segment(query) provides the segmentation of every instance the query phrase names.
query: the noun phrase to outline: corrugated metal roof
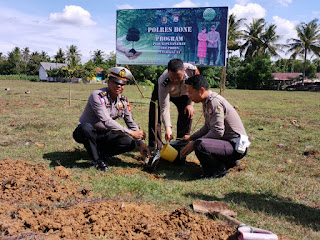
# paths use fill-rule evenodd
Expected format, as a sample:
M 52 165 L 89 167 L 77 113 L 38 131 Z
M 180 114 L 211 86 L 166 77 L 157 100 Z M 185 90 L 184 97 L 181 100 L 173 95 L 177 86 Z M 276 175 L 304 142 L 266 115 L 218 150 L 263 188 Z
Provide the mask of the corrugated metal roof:
M 301 73 L 272 73 L 272 76 L 273 74 L 275 80 L 292 80 L 300 76 L 301 75 L 303 74 Z
M 65 63 L 54 63 L 44 62 L 40 62 L 40 65 L 46 70 L 50 70 L 50 68 L 52 69 L 57 68 L 66 67 L 69 65 Z

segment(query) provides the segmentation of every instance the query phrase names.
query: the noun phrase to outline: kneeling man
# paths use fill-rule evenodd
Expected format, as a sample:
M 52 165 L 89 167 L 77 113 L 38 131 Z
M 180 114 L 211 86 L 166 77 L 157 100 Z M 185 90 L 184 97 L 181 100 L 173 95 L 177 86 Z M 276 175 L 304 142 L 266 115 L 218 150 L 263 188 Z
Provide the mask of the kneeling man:
M 250 144 L 243 124 L 238 114 L 232 105 L 224 98 L 217 93 L 211 91 L 205 78 L 201 75 L 196 75 L 189 78 L 185 81 L 189 98 L 196 103 L 202 102 L 203 106 L 203 111 L 205 119 L 205 123 L 202 128 L 190 136 L 185 135 L 184 139 L 188 139 L 189 143 L 181 150 L 181 157 L 183 157 L 190 153 L 194 150 L 197 157 L 202 165 L 203 171 L 202 178 L 216 178 L 223 177 L 227 172 L 228 168 L 235 166 L 236 161 L 244 157 Z
M 140 146 L 140 151 L 142 154 L 145 150 L 148 156 L 150 154 L 149 150 L 143 141 L 146 136 L 145 132 L 141 131 L 132 116 L 129 102 L 127 98 L 121 94 L 125 87 L 127 79 L 132 78 L 132 74 L 128 69 L 121 67 L 116 67 L 109 69 L 108 87 L 93 91 L 89 98 L 83 113 L 79 120 L 79 124 L 73 133 L 73 136 L 76 142 L 84 144 L 84 146 L 92 159 L 91 165 L 93 165 L 103 171 L 109 170 L 105 162 L 112 156 L 133 150 L 136 144 Z M 115 120 L 123 118 L 127 126 L 123 126 Z

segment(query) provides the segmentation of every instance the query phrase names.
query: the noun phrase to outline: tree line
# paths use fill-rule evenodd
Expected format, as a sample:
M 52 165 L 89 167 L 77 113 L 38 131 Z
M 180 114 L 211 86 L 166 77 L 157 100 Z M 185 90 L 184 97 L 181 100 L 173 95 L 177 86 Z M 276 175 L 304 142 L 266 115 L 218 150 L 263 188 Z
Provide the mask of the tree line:
M 232 88 L 253 89 L 267 89 L 271 87 L 273 80 L 272 72 L 302 72 L 301 79 L 310 78 L 315 78 L 317 72 L 320 72 L 320 26 L 317 19 L 307 22 L 301 22 L 295 28 L 298 37 L 287 39 L 287 44 L 279 44 L 278 42 L 282 37 L 276 33 L 276 25 L 267 23 L 264 18 L 257 19 L 253 19 L 251 23 L 246 23 L 244 18 L 237 19 L 236 15 L 232 14 L 229 17 L 227 52 L 227 64 L 226 87 Z M 0 52 L 0 75 L 10 75 L 14 74 L 37 75 L 40 62 L 44 62 L 67 63 L 70 70 L 81 77 L 92 76 L 95 72 L 96 66 L 104 69 L 102 75 L 106 74 L 107 69 L 116 66 L 116 59 L 114 51 L 108 54 L 98 49 L 94 51 L 89 61 L 81 65 L 81 56 L 80 51 L 77 46 L 71 45 L 64 50 L 60 47 L 52 59 L 46 52 L 31 52 L 28 47 L 22 48 L 16 47 L 10 52 L 6 56 Z M 129 67 L 136 79 L 141 84 L 154 84 L 166 67 L 164 66 L 142 66 L 136 65 Z M 211 68 L 199 66 L 199 70 L 207 79 L 211 87 L 219 87 L 222 68 L 218 67 Z M 282 52 L 290 56 L 287 60 L 280 57 Z M 244 25 L 244 30 L 240 30 L 242 25 Z

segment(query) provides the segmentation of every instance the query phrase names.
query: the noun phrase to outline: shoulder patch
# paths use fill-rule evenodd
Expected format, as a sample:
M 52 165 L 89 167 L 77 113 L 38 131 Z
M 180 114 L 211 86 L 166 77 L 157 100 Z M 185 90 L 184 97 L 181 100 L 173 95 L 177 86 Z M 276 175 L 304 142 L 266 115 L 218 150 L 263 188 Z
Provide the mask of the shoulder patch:
M 169 78 L 166 78 L 163 82 L 162 84 L 165 88 L 167 86 L 169 82 Z
M 103 104 L 105 103 L 105 101 L 103 97 L 99 96 L 100 103 Z
M 128 98 L 126 96 L 122 95 L 121 95 L 120 99 L 121 101 L 125 101 L 128 102 Z
M 105 91 L 101 91 L 98 95 L 102 98 L 106 96 L 107 94 L 107 92 Z

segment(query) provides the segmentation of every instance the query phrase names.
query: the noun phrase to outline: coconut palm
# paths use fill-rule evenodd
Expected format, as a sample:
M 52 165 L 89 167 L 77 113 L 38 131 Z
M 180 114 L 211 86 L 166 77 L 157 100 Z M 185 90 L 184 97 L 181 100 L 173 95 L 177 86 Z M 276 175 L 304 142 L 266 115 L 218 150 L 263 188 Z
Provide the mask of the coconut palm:
M 50 61 L 50 57 L 49 56 L 45 51 L 41 51 L 40 56 L 43 62 L 44 61 Z
M 303 78 L 305 78 L 306 62 L 308 54 L 312 53 L 320 57 L 320 26 L 318 23 L 317 25 L 318 19 L 314 19 L 308 23 L 303 22 L 297 25 L 295 28 L 297 32 L 298 36 L 298 38 L 293 38 L 286 40 L 289 44 L 287 45 L 288 49 L 288 53 L 291 53 L 291 58 L 295 59 L 298 56 L 302 56 L 304 61 L 303 74 Z
M 81 60 L 81 56 L 80 51 L 79 51 L 77 46 L 73 45 L 71 45 L 67 50 L 66 54 L 68 63 L 71 69 L 73 69 L 79 64 Z
M 238 39 L 239 40 L 243 35 L 243 33 L 240 29 L 239 31 L 240 26 L 245 20 L 245 18 L 236 19 L 236 15 L 235 14 L 231 14 L 229 17 L 228 28 L 228 41 L 227 45 L 228 51 L 228 60 L 229 58 L 229 54 L 231 54 L 231 51 L 235 51 L 239 49 L 240 47 Z
M 276 43 L 281 37 L 281 36 L 276 33 L 276 25 L 274 24 L 270 24 L 272 25 L 266 26 L 265 30 L 262 35 L 260 41 L 261 39 L 262 45 L 260 46 L 259 53 L 260 54 L 265 53 L 269 53 L 270 55 L 275 57 L 279 57 L 278 51 L 282 51 L 283 45 Z
M 264 19 L 260 18 L 261 19 L 253 19 L 251 24 L 245 24 L 246 29 L 242 32 L 244 32 L 243 39 L 244 39 L 244 43 L 240 48 L 240 55 L 242 55 L 244 51 L 245 53 L 245 58 L 249 57 L 253 57 L 259 54 L 259 50 L 263 44 L 261 37 L 262 37 L 266 23 Z
M 66 59 L 65 57 L 65 53 L 63 52 L 62 48 L 59 48 L 58 52 L 54 56 L 56 63 L 65 63 Z
M 29 61 L 30 57 L 30 51 L 28 47 L 25 47 L 22 51 L 22 57 L 23 61 L 27 63 Z
M 105 55 L 105 53 L 101 50 L 96 49 L 98 50 L 94 51 L 93 56 L 92 54 L 93 60 L 93 61 L 96 65 L 101 64 L 103 63 L 103 59 Z

